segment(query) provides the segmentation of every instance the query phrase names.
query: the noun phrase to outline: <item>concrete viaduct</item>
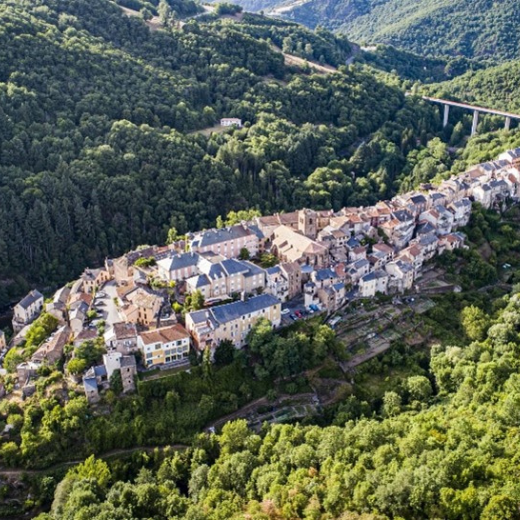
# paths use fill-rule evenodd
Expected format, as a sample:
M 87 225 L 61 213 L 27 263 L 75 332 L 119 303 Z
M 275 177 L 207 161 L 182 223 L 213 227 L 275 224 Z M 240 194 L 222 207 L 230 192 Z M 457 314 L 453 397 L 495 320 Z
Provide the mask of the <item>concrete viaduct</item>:
M 476 134 L 479 116 L 480 113 L 490 114 L 505 117 L 505 129 L 509 130 L 511 124 L 511 120 L 520 120 L 520 115 L 498 110 L 490 109 L 478 106 L 437 98 L 423 96 L 423 99 L 435 103 L 445 106 L 444 107 L 443 127 L 446 127 L 448 123 L 449 111 L 450 107 L 455 107 L 473 111 L 473 121 L 471 133 L 472 136 Z

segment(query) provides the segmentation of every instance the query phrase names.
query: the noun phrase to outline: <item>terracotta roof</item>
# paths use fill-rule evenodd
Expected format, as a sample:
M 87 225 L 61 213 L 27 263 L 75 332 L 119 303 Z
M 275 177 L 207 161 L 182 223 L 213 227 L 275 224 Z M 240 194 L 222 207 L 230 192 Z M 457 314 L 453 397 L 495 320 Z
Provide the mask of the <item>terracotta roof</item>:
M 189 338 L 189 333 L 184 327 L 178 324 L 172 326 L 161 328 L 154 330 L 140 333 L 139 336 L 144 344 L 165 343 Z

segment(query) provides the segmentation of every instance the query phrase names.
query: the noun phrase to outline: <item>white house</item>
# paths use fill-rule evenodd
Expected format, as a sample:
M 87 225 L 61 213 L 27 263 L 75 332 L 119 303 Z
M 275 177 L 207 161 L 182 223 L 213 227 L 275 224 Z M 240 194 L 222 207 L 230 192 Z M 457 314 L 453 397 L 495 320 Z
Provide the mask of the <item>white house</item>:
M 222 118 L 220 121 L 220 125 L 224 127 L 230 127 L 234 126 L 240 128 L 244 125 L 242 125 L 242 120 L 238 118 Z
M 26 296 L 14 307 L 12 324 L 15 332 L 19 332 L 24 326 L 29 324 L 37 318 L 43 309 L 44 301 L 43 295 L 37 290 L 33 290 Z

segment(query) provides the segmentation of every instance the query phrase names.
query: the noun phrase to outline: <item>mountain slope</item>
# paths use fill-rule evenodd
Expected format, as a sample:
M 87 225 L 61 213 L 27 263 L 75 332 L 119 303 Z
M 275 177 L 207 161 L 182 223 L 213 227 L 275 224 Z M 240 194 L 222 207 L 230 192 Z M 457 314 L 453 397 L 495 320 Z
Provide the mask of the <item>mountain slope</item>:
M 353 41 L 391 44 L 414 52 L 421 55 L 444 55 L 505 60 L 516 57 L 520 48 L 520 40 L 516 31 L 512 30 L 520 21 L 520 12 L 516 0 L 505 0 L 501 2 L 490 0 L 310 0 L 306 2 L 284 2 L 268 6 L 268 11 L 288 19 L 313 27 L 320 25 L 346 33 Z M 249 5 L 250 0 L 245 0 L 245 5 Z

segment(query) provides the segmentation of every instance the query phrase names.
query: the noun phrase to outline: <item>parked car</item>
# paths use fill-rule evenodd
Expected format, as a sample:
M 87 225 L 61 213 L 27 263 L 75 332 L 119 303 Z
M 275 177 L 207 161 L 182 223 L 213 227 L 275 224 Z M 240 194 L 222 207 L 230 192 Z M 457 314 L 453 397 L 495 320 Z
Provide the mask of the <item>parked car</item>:
M 284 309 L 281 312 L 282 315 L 286 315 L 290 313 L 290 309 L 286 309 L 288 308 Z
M 295 314 L 298 318 L 303 318 L 303 313 L 302 315 L 301 311 L 297 310 L 296 309 Z
M 297 319 L 296 315 L 291 313 L 290 316 L 291 319 L 295 321 L 297 320 Z

